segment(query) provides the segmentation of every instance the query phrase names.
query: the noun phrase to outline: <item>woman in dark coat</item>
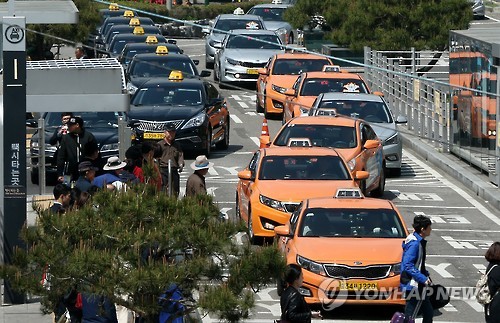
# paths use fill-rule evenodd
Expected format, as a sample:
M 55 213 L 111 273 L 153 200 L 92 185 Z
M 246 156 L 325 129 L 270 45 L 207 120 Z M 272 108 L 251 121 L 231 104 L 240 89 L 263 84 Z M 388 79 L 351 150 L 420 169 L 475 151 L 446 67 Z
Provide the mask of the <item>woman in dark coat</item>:
M 489 248 L 484 256 L 489 263 L 486 269 L 486 273 L 489 271 L 487 283 L 492 299 L 490 303 L 485 305 L 485 317 L 486 323 L 496 323 L 500 322 L 500 242 L 494 242 Z M 495 267 L 491 269 L 494 265 Z
M 281 321 L 288 323 L 310 323 L 312 318 L 321 318 L 320 312 L 311 312 L 308 305 L 303 297 L 297 289 L 303 284 L 303 276 L 301 267 L 295 264 L 289 264 L 285 272 L 285 282 L 289 285 L 283 292 L 280 299 L 281 311 Z

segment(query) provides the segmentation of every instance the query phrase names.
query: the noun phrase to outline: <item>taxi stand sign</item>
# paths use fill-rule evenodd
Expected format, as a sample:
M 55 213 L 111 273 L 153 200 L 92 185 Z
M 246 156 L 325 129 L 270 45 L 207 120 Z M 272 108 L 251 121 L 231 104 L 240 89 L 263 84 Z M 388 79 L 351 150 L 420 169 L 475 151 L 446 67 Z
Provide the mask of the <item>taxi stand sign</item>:
M 25 248 L 24 242 L 18 237 L 26 219 L 26 134 L 25 129 L 26 97 L 26 54 L 25 29 L 26 21 L 25 17 L 3 17 L 3 26 L 2 30 L 3 38 L 3 120 L 7 121 L 0 125 L 2 135 L 0 139 L 2 165 L 0 167 L 3 180 L 0 180 L 2 192 L 0 206 L 3 213 L 3 224 L 2 228 L 3 236 L 2 244 L 4 264 L 12 264 L 13 248 Z M 6 281 L 4 291 L 8 303 L 22 303 L 23 299 L 22 295 L 18 295 L 11 289 L 10 284 Z
M 347 198 L 362 199 L 364 196 L 359 188 L 340 188 L 342 189 L 338 189 L 336 193 L 335 198 Z

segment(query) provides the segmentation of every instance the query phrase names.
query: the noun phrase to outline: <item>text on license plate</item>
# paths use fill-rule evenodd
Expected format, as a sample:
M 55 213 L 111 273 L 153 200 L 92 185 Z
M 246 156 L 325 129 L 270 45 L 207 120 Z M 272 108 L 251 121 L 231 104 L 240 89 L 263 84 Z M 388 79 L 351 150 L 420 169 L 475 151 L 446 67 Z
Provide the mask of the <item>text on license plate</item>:
M 377 290 L 378 288 L 378 283 L 374 282 L 348 282 L 342 281 L 340 282 L 339 283 L 339 289 L 344 290 Z
M 258 69 L 247 69 L 247 74 L 258 74 Z
M 164 138 L 164 133 L 144 133 L 143 136 L 144 139 L 159 139 L 159 140 Z

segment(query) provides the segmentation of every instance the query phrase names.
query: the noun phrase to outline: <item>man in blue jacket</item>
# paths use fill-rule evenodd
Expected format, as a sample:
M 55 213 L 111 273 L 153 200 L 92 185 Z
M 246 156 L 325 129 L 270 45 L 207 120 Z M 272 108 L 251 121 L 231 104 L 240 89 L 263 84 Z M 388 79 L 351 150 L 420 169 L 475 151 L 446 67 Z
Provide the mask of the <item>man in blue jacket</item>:
M 414 313 L 418 303 L 422 298 L 421 310 L 423 317 L 423 323 L 431 323 L 433 320 L 433 309 L 428 296 L 424 291 L 424 287 L 432 284 L 429 274 L 425 267 L 426 249 L 427 241 L 424 239 L 429 236 L 432 230 L 430 218 L 422 215 L 417 215 L 414 219 L 413 224 L 414 232 L 408 236 L 402 245 L 403 249 L 403 253 L 401 265 L 401 273 L 400 286 L 406 299 L 405 317 L 415 317 L 418 313 Z

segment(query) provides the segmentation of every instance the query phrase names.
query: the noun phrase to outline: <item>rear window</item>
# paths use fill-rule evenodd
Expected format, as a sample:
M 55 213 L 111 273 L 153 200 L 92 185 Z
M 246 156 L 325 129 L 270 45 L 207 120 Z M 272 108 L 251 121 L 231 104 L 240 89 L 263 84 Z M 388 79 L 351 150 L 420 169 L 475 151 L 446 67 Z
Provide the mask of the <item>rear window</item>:
M 290 139 L 293 138 L 309 138 L 313 146 L 336 148 L 353 148 L 357 146 L 356 128 L 350 127 L 331 125 L 312 125 L 290 124 L 283 128 L 274 141 L 274 145 L 279 146 L 287 146 Z
M 317 96 L 322 93 L 334 92 L 349 93 L 369 93 L 367 88 L 363 81 L 359 80 L 347 79 L 337 79 L 325 78 L 321 79 L 306 79 L 303 84 L 301 90 L 300 95 L 305 96 Z
M 160 61 L 145 61 L 137 59 L 133 63 L 130 69 L 130 76 L 135 77 L 168 77 L 173 70 L 177 70 L 181 71 L 185 74 L 193 75 L 197 75 L 194 64 L 190 60 L 184 59 L 164 59 Z
M 337 114 L 343 115 L 355 118 L 360 118 L 372 123 L 392 123 L 393 120 L 387 107 L 384 103 L 380 102 L 344 100 L 337 100 L 333 101 L 324 101 L 319 104 L 319 109 L 335 109 Z
M 260 21 L 258 20 L 251 20 L 245 19 L 241 20 L 237 19 L 219 19 L 217 23 L 214 27 L 213 33 L 221 33 L 218 31 L 214 29 L 216 29 L 224 31 L 228 31 L 236 29 L 264 29 Z
M 350 180 L 350 174 L 342 159 L 337 156 L 266 156 L 262 161 L 259 172 L 259 179 L 262 180 Z
M 328 60 L 324 59 L 279 59 L 275 61 L 273 68 L 273 74 L 280 75 L 298 75 L 303 72 L 321 71 L 324 65 L 332 65 Z

